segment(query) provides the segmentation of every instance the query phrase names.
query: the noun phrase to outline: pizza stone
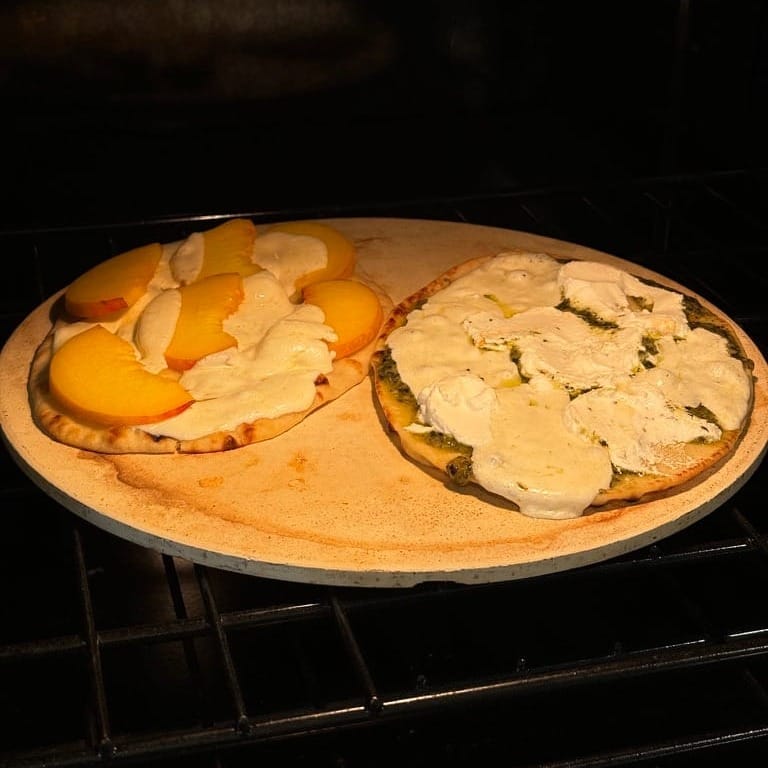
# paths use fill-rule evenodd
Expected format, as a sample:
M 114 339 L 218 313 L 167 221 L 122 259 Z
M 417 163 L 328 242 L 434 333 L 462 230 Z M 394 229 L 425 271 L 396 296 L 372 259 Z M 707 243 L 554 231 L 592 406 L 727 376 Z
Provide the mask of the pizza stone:
M 312 583 L 375 587 L 405 587 L 428 581 L 491 582 L 561 571 L 618 556 L 683 529 L 719 507 L 758 470 L 768 442 L 768 370 L 759 348 L 732 322 L 741 346 L 754 365 L 754 404 L 745 433 L 717 470 L 670 494 L 628 504 L 607 505 L 571 520 L 540 520 L 517 514 L 512 505 L 477 488 L 453 488 L 444 478 L 405 457 L 377 411 L 371 378 L 367 378 L 281 435 L 234 451 L 203 454 L 104 454 L 67 446 L 51 439 L 34 424 L 27 389 L 34 354 L 50 329 L 51 299 L 32 312 L 10 338 L 0 355 L 0 421 L 7 446 L 22 468 L 47 493 L 85 520 L 140 545 L 212 566 L 258 576 Z M 684 289 L 659 275 L 610 255 L 561 241 L 505 229 L 417 219 L 358 218 L 329 220 L 356 243 L 359 274 L 377 285 L 398 304 L 448 270 L 474 258 L 486 258 L 512 248 L 547 252 L 557 257 L 594 259 L 615 265 L 678 290 Z

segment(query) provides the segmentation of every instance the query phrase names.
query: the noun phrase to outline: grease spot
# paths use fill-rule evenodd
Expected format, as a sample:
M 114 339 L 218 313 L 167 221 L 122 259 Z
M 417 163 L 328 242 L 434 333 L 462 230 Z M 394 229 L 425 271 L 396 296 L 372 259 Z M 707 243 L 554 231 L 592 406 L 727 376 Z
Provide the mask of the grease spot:
M 337 418 L 341 421 L 359 422 L 362 418 L 361 414 L 354 412 L 350 411 L 346 411 L 338 414 Z
M 198 480 L 198 485 L 203 488 L 216 488 L 222 486 L 224 481 L 224 477 L 216 475 L 218 476 L 205 477 Z
M 294 456 L 288 463 L 288 465 L 294 468 L 298 472 L 304 472 L 309 462 L 308 458 L 301 452 L 297 452 Z

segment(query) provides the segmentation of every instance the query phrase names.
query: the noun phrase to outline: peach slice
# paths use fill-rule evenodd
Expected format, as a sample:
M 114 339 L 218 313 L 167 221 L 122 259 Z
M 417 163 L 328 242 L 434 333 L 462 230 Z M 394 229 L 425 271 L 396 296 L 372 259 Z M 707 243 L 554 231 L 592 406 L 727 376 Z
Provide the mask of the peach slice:
M 270 227 L 268 231 L 277 231 L 289 234 L 314 237 L 320 240 L 326 245 L 328 257 L 326 266 L 322 269 L 314 271 L 300 278 L 296 282 L 297 291 L 312 283 L 349 277 L 353 274 L 356 262 L 356 252 L 354 244 L 340 232 L 331 226 L 316 221 L 294 221 L 278 223 Z
M 165 353 L 166 362 L 171 369 L 182 371 L 189 369 L 202 357 L 236 345 L 236 339 L 223 330 L 223 320 L 235 311 L 244 298 L 242 278 L 238 273 L 224 273 L 213 275 L 178 289 L 181 295 L 181 307 L 172 339 Z
M 200 273 L 196 276 L 196 282 L 212 275 L 224 273 L 237 273 L 244 277 L 258 272 L 262 269 L 251 260 L 254 240 L 256 236 L 256 228 L 250 220 L 241 218 L 227 221 L 203 233 L 204 249 L 203 261 Z
M 330 350 L 335 352 L 336 359 L 346 357 L 365 347 L 376 337 L 383 320 L 383 311 L 378 297 L 372 289 L 363 283 L 347 279 L 340 279 L 313 283 L 305 287 L 303 291 L 304 301 L 320 307 L 325 312 L 325 323 L 332 328 L 338 337 L 337 341 L 328 344 Z
M 124 339 L 113 334 L 100 325 L 95 325 L 66 341 L 52 357 L 49 372 L 49 384 L 51 393 L 67 411 L 77 417 L 105 426 L 146 424 L 163 420 L 184 411 L 194 399 L 176 380 L 146 371 L 136 357 L 132 345 Z
M 93 320 L 106 318 L 133 305 L 144 293 L 153 276 L 162 256 L 162 246 L 157 242 L 124 252 L 98 264 L 78 277 L 65 291 L 65 310 L 75 318 Z

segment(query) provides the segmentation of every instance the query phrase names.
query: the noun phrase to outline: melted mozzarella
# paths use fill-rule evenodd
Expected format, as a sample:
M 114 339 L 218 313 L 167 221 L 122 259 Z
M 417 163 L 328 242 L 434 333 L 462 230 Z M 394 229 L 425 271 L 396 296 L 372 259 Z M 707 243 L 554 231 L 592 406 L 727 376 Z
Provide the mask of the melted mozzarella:
M 461 324 L 469 317 L 479 312 L 500 319 L 538 304 L 556 305 L 560 298 L 557 282 L 558 262 L 544 254 L 510 252 L 500 254 L 431 297 L 422 308 L 409 314 L 407 324 L 393 331 L 387 341 L 401 376 L 417 397 L 421 390 L 446 377 L 470 373 L 493 387 L 514 385 L 520 381 L 516 365 L 511 360 L 507 349 L 490 349 L 474 345 Z
M 140 360 L 146 369 L 152 372 L 159 372 L 168 367 L 165 358 L 165 352 L 173 338 L 182 303 L 181 292 L 177 289 L 170 289 L 158 293 L 146 306 L 138 318 L 134 328 L 133 340 L 141 356 Z
M 240 424 L 264 418 L 271 418 L 307 409 L 314 402 L 316 381 L 320 375 L 331 372 L 333 359 L 326 342 L 336 340 L 333 330 L 325 324 L 323 311 L 312 304 L 295 305 L 292 312 L 273 323 L 255 345 L 233 347 L 203 358 L 181 375 L 180 383 L 197 401 L 182 413 L 170 419 L 140 427 L 151 434 L 162 435 L 184 440 L 197 438 L 222 429 L 231 429 Z
M 491 441 L 491 423 L 492 413 L 496 400 L 495 390 L 483 382 L 479 377 L 469 374 L 444 377 L 420 392 L 418 398 L 419 411 L 421 419 L 438 431 L 451 434 L 460 442 L 470 445 L 479 445 Z
M 270 327 L 280 319 L 289 315 L 296 310 L 296 306 L 292 303 L 277 279 L 271 272 L 264 270 L 243 279 L 243 288 L 244 298 L 234 313 L 224 320 L 223 329 L 237 339 L 239 349 L 248 348 L 259 342 Z
M 176 249 L 176 244 L 163 245 L 161 258 L 144 294 L 130 307 L 113 320 L 95 323 L 87 321 L 60 324 L 54 329 L 53 348 L 54 353 L 68 339 L 97 324 L 126 340 L 133 343 L 135 325 L 147 305 L 161 292 L 178 285 L 171 274 L 170 261 Z M 137 349 L 137 359 L 141 355 Z
M 471 374 L 494 386 L 519 382 L 519 377 L 516 366 L 511 360 L 507 351 L 483 350 L 473 345 L 460 325 L 438 313 L 422 314 L 418 311 L 409 315 L 409 323 L 390 334 L 389 343 L 401 376 L 408 384 L 417 397 L 422 390 L 447 377 L 463 374 Z
M 619 326 L 638 326 L 649 333 L 685 336 L 689 330 L 684 310 L 682 294 L 645 283 L 632 275 L 618 268 L 592 261 L 572 261 L 562 266 L 558 275 L 558 283 L 564 299 L 577 309 L 583 309 L 606 321 L 615 323 Z M 630 299 L 640 300 L 641 311 L 633 310 Z
M 518 363 L 522 375 L 529 378 L 542 374 L 570 389 L 581 390 L 608 384 L 618 375 L 630 374 L 641 367 L 639 354 L 642 347 L 642 332 L 636 328 L 624 328 L 613 332 L 592 325 L 570 312 L 561 311 L 553 307 L 537 307 L 508 318 L 498 318 L 481 314 L 470 316 L 463 325 L 475 345 L 482 349 L 516 349 L 519 356 Z
M 492 440 L 473 447 L 472 462 L 474 478 L 486 489 L 516 503 L 522 513 L 534 517 L 559 519 L 579 516 L 601 490 L 609 487 L 612 477 L 612 467 L 607 449 L 590 443 L 567 429 L 563 422 L 563 412 L 569 401 L 566 392 L 540 381 L 498 391 L 498 398 L 491 422 Z
M 307 372 L 285 371 L 259 381 L 244 389 L 239 389 L 229 394 L 206 400 L 196 402 L 176 417 L 160 422 L 142 426 L 147 433 L 179 439 L 195 439 L 222 430 L 226 431 L 233 430 L 242 424 L 304 410 L 312 405 L 316 393 L 314 376 Z
M 651 376 L 640 375 L 617 386 L 592 390 L 574 399 L 565 409 L 564 424 L 568 429 L 607 446 L 612 463 L 619 469 L 641 473 L 657 473 L 665 457 L 664 448 L 675 443 L 699 440 L 710 442 L 721 438 L 721 430 L 714 424 L 691 414 L 683 406 L 670 402 Z
M 535 306 L 553 306 L 560 302 L 560 291 L 557 284 L 558 262 L 545 254 L 504 252 L 458 279 L 429 299 L 424 309 L 426 314 L 436 310 L 459 321 L 476 311 L 488 311 L 490 307 L 495 307 L 500 315 L 510 315 Z
M 295 295 L 297 280 L 303 276 L 322 269 L 327 265 L 328 258 L 327 247 L 323 241 L 314 237 L 276 231 L 257 236 L 254 242 L 252 260 L 261 267 L 271 272 L 277 279 L 288 296 Z
M 713 413 L 724 430 L 736 430 L 746 417 L 749 407 L 750 380 L 748 374 L 739 360 L 730 356 L 726 339 L 720 335 L 702 328 L 696 328 L 684 339 L 662 338 L 657 345 L 659 351 L 655 361 L 660 368 L 674 373 L 674 378 L 665 389 L 668 397 L 688 407 L 704 406 Z
M 171 274 L 177 284 L 186 285 L 195 281 L 203 266 L 205 249 L 203 233 L 196 232 L 189 235 L 185 240 L 180 243 L 171 257 L 169 265 Z

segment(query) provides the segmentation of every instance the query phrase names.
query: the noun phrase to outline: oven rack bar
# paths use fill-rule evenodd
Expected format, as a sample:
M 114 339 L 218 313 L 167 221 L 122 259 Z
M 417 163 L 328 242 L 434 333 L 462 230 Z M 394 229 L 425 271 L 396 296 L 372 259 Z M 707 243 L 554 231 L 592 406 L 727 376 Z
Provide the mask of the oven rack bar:
M 246 210 L 141 220 L 77 224 L 53 228 L 0 230 L 0 246 L 30 273 L 20 281 L 0 286 L 0 322 L 7 335 L 34 307 L 72 280 L 106 252 L 117 252 L 152 239 L 167 241 L 186 236 L 197 227 L 235 216 L 250 216 L 258 225 L 279 218 L 386 216 L 451 220 L 516 229 L 585 245 L 617 255 L 665 274 L 713 301 L 752 336 L 764 351 L 768 345 L 763 299 L 768 289 L 768 275 L 761 262 L 768 248 L 768 211 L 763 190 L 768 182 L 768 169 L 757 168 L 717 173 L 683 175 L 587 185 L 517 189 L 431 199 L 334 203 L 290 211 Z M 741 280 L 739 306 L 735 306 L 729 292 L 736 280 Z
M 136 644 L 194 640 L 219 627 L 224 634 L 271 624 L 296 624 L 334 615 L 344 631 L 349 633 L 349 621 L 345 612 L 401 605 L 405 603 L 429 605 L 443 593 L 503 591 L 509 587 L 503 584 L 466 585 L 445 583 L 425 584 L 416 589 L 366 590 L 348 592 L 330 587 L 328 596 L 296 603 L 284 603 L 263 607 L 220 612 L 210 591 L 204 566 L 193 566 L 205 592 L 213 615 L 191 617 L 184 608 L 174 557 L 162 555 L 169 593 L 173 596 L 178 616 L 175 620 L 154 624 L 140 624 L 99 630 L 95 639 L 96 631 L 80 539 L 81 521 L 72 520 L 73 551 L 77 554 L 81 599 L 85 612 L 84 631 L 80 633 L 0 645 L 0 663 L 17 663 L 37 658 L 92 653 L 94 664 L 98 664 L 98 649 Z M 742 536 L 718 540 L 704 540 L 671 549 L 661 541 L 626 555 L 587 566 L 586 570 L 600 578 L 609 578 L 617 571 L 638 571 L 705 562 L 714 567 L 723 560 L 742 557 L 747 552 L 760 552 L 768 569 L 768 536 L 761 534 L 739 508 L 726 506 L 725 511 L 742 530 Z M 569 579 L 573 571 L 535 577 L 540 581 Z M 768 634 L 768 616 L 765 626 L 753 631 L 753 635 Z

